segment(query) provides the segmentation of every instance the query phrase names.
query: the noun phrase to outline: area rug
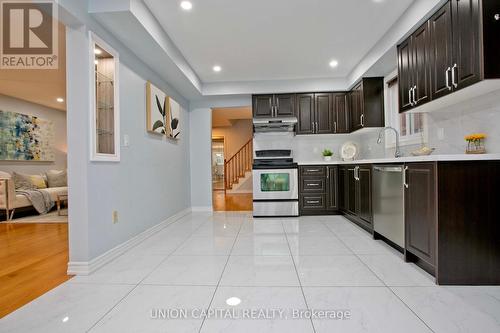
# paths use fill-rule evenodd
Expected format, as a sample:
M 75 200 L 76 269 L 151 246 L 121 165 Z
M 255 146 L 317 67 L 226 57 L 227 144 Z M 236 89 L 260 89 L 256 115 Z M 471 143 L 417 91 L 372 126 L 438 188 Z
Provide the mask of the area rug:
M 9 223 L 68 223 L 68 216 L 66 215 L 58 215 L 57 211 L 52 211 L 47 214 L 41 215 L 35 215 L 14 219 Z M 62 209 L 61 212 L 63 214 L 68 214 L 67 209 Z

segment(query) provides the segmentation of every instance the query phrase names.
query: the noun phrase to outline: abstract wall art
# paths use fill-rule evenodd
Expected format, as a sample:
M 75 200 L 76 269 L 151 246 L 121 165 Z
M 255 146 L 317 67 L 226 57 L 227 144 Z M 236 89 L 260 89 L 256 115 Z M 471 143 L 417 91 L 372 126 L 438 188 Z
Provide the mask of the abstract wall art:
M 54 146 L 54 136 L 53 123 L 35 116 L 3 111 L 0 110 L 0 160 L 35 161 L 55 161 Z

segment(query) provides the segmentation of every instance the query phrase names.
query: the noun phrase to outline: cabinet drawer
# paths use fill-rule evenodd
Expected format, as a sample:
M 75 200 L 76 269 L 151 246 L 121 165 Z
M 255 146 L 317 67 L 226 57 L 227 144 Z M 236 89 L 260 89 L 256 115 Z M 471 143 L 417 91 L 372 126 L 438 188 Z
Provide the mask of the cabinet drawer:
M 301 195 L 301 207 L 302 209 L 311 210 L 309 209 L 318 210 L 324 210 L 326 207 L 326 197 L 323 193 L 322 195 Z
M 300 169 L 301 175 L 306 176 L 326 176 L 326 167 L 324 166 L 301 166 Z
M 303 192 L 316 193 L 326 193 L 326 180 L 325 178 L 321 178 L 315 177 L 313 178 L 307 177 L 303 178 L 302 179 L 302 186 L 301 191 Z

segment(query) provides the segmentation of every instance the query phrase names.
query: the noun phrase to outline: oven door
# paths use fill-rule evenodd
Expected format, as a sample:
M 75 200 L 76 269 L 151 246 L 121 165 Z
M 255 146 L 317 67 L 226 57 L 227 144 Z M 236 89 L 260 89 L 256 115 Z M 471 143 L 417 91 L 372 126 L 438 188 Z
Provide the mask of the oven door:
M 298 199 L 298 172 L 296 168 L 292 169 L 253 169 L 253 200 L 293 200 Z

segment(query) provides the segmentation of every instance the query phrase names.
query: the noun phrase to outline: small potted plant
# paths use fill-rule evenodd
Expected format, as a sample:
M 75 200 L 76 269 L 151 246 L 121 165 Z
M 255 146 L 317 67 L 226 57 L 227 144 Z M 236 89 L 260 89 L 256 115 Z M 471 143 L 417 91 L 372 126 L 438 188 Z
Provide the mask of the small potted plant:
M 331 161 L 333 154 L 333 152 L 329 149 L 324 149 L 322 153 L 324 161 Z
M 484 142 L 486 135 L 482 133 L 478 133 L 476 134 L 467 135 L 465 138 L 467 142 L 466 154 L 482 154 L 486 153 Z

